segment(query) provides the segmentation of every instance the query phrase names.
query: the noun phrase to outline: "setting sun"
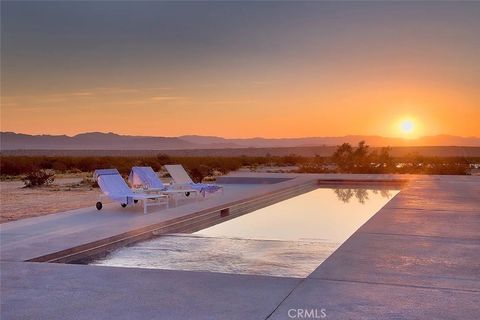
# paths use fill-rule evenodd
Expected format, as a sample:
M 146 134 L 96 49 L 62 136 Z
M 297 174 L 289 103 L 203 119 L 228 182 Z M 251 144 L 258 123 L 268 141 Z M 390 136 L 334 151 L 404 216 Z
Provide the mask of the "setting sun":
M 415 128 L 414 122 L 413 121 L 409 119 L 404 119 L 406 120 L 402 120 L 400 124 L 400 129 L 403 134 L 410 134 L 414 132 Z

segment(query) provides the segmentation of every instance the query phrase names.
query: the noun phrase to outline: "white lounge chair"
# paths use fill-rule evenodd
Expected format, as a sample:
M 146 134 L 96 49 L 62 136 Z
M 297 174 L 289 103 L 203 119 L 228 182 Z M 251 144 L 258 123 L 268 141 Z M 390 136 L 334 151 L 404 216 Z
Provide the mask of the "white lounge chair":
M 149 206 L 160 205 L 165 205 L 168 209 L 168 198 L 166 195 L 158 194 L 135 193 L 130 189 L 120 174 L 117 169 L 101 169 L 99 170 L 95 170 L 94 175 L 94 179 L 97 181 L 100 188 L 104 195 L 112 200 L 120 203 L 122 207 L 126 207 L 128 205 L 132 205 L 142 200 L 145 215 Z M 96 204 L 96 209 L 101 210 L 103 206 L 102 201 L 102 195 L 100 195 L 99 200 Z
M 205 197 L 206 193 L 213 193 L 219 190 L 223 191 L 223 187 L 215 184 L 194 183 L 182 165 L 164 165 L 165 168 L 168 172 L 174 181 L 175 185 L 182 187 L 189 187 L 193 189 L 197 190 Z
M 134 166 L 131 171 L 128 180 L 132 188 L 142 190 L 146 193 L 157 193 L 164 194 L 173 198 L 175 205 L 177 204 L 177 195 L 184 195 L 187 197 L 194 193 L 197 197 L 200 192 L 198 190 L 191 188 L 174 189 L 164 184 L 159 178 L 157 174 L 151 167 L 144 167 Z

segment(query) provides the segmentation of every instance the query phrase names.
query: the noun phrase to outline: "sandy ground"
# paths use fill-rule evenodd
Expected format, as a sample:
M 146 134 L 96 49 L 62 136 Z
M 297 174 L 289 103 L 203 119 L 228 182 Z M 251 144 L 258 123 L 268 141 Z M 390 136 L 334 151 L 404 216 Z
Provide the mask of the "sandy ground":
M 79 183 L 86 177 L 91 177 L 91 174 L 83 173 L 77 174 L 56 174 L 53 185 L 34 188 L 24 188 L 24 184 L 20 179 L 16 180 L 12 180 L 0 181 L 0 223 L 61 212 L 90 206 L 94 206 L 100 193 L 99 188 L 92 188 L 88 185 Z M 267 167 L 247 168 L 243 168 L 238 171 L 274 172 L 289 172 L 297 170 L 297 167 Z M 104 203 L 109 200 L 103 199 Z
M 52 185 L 44 187 L 34 188 L 24 188 L 23 182 L 19 180 L 5 181 L 0 181 L 0 223 L 32 217 L 40 216 L 89 206 L 94 206 L 99 193 L 99 189 L 80 184 L 84 176 L 78 175 L 76 176 L 65 176 L 57 177 Z

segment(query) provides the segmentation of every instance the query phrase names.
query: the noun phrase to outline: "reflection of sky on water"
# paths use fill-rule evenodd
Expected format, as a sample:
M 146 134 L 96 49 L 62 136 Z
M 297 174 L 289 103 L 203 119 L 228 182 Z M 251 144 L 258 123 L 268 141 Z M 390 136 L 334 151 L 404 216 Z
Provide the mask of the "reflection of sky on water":
M 399 190 L 348 188 L 334 189 L 320 188 L 312 191 L 191 234 L 162 236 L 117 250 L 105 258 L 91 263 L 98 265 L 179 270 L 204 271 L 244 274 L 254 274 L 297 277 L 305 277 L 317 267 L 391 198 L 397 194 Z
M 370 189 L 326 188 L 320 188 L 312 191 L 263 208 L 242 216 L 197 232 L 197 234 L 205 236 L 284 240 L 317 239 L 327 240 L 333 242 L 343 242 L 375 213 L 379 211 L 399 190 Z

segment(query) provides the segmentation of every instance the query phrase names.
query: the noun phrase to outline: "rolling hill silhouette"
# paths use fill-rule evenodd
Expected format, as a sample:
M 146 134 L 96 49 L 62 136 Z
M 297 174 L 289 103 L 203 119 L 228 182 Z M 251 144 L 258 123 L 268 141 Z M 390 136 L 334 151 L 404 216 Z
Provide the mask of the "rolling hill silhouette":
M 336 146 L 345 142 L 356 144 L 364 139 L 371 147 L 392 146 L 461 146 L 480 147 L 480 137 L 462 137 L 446 135 L 427 136 L 416 139 L 406 139 L 375 136 L 353 135 L 334 137 L 276 138 L 278 139 L 262 138 L 229 139 L 213 136 L 188 135 L 176 137 L 162 137 L 122 135 L 111 133 L 92 132 L 79 134 L 74 136 L 60 135 L 32 135 L 10 132 L 0 132 L 0 150 L 7 150 L 177 150 L 243 148 L 276 148 L 291 147 Z

